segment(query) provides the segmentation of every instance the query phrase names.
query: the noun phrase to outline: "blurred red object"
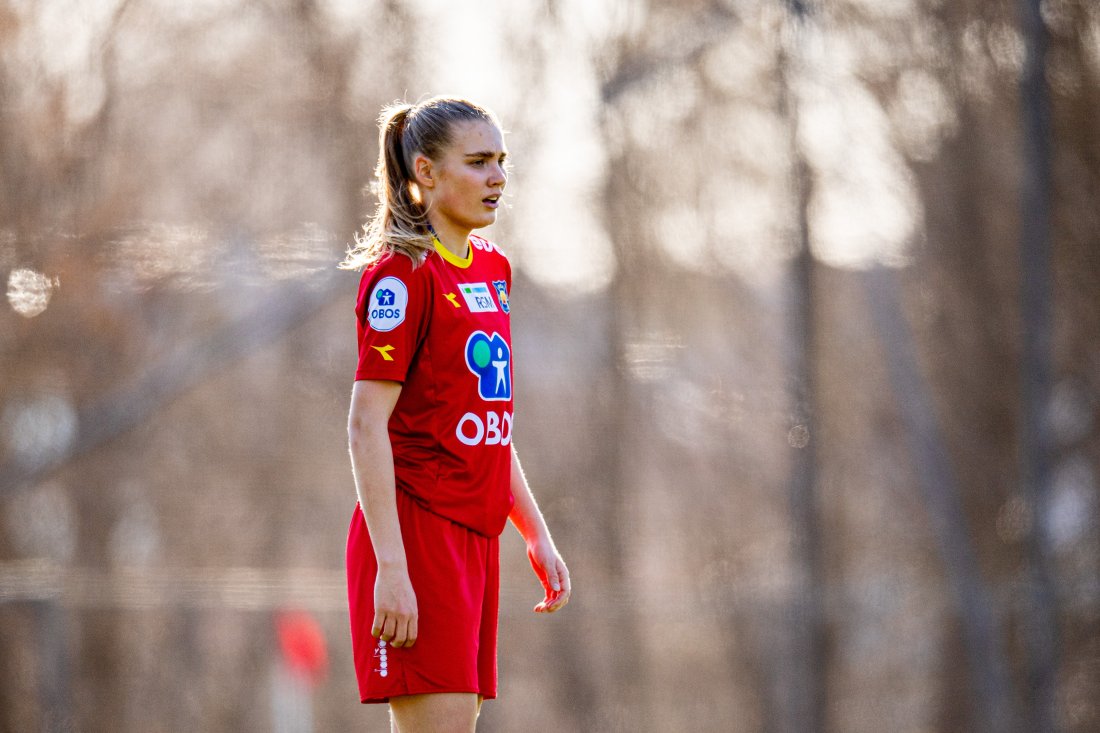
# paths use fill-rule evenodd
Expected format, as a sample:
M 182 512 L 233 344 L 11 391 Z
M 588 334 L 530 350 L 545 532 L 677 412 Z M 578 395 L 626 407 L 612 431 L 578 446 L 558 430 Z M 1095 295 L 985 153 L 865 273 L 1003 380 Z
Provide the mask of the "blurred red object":
M 283 659 L 291 670 L 305 678 L 311 685 L 315 685 L 323 679 L 327 670 L 327 653 L 324 635 L 318 623 L 309 613 L 302 611 L 283 611 L 276 616 L 276 630 Z

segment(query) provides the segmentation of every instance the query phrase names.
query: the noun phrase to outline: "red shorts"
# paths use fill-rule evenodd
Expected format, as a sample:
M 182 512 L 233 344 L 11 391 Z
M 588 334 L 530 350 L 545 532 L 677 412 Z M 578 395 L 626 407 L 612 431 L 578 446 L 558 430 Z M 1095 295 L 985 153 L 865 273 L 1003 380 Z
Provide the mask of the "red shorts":
M 497 697 L 497 626 L 499 583 L 499 540 L 481 535 L 422 508 L 402 490 L 396 491 L 397 508 L 412 587 L 416 595 L 418 614 L 418 638 L 412 647 L 394 648 L 370 635 L 375 612 L 373 596 L 377 565 L 363 516 L 358 504 L 352 516 L 347 545 L 347 572 L 353 653 L 361 700 L 365 703 L 385 703 L 392 697 L 413 694 L 447 692 L 472 692 L 488 700 Z

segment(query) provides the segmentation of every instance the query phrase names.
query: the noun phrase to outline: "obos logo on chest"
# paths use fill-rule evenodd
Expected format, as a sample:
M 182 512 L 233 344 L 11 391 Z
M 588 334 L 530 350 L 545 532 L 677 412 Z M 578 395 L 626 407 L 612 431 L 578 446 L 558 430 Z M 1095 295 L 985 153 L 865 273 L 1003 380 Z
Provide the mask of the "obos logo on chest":
M 408 302 L 408 291 L 404 283 L 399 278 L 388 276 L 381 279 L 376 283 L 369 299 L 367 315 L 369 323 L 372 329 L 382 332 L 391 331 L 404 321 Z
M 488 402 L 508 402 L 512 396 L 510 361 L 510 351 L 507 341 L 499 334 L 494 332 L 491 336 L 481 331 L 474 331 L 468 339 L 465 352 L 467 368 L 477 377 L 479 397 Z M 497 411 L 490 409 L 482 413 L 467 412 L 461 417 L 456 427 L 456 437 L 465 445 L 508 446 L 511 441 L 512 414 L 506 410 Z

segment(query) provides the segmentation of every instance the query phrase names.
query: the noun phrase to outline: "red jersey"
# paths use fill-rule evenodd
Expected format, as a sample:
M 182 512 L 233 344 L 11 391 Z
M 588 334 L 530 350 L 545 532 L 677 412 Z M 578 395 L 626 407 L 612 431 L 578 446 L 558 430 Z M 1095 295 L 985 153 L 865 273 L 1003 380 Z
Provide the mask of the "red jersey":
M 493 243 L 471 235 L 468 258 L 463 261 L 439 246 L 415 269 L 407 256 L 396 254 L 384 259 L 363 272 L 357 302 L 359 358 L 356 379 L 393 380 L 404 384 L 388 426 L 393 453 L 397 489 L 409 494 L 424 508 L 489 537 L 501 534 L 514 501 L 510 489 L 513 398 L 509 306 L 511 271 L 507 258 Z

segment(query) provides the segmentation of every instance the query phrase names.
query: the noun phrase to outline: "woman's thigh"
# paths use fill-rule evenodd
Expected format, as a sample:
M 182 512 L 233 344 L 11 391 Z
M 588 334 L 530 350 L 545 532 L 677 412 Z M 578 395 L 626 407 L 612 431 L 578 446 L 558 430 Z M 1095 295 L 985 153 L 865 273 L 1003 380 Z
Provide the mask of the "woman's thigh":
M 390 699 L 390 708 L 395 728 L 398 733 L 472 733 L 475 729 L 480 703 L 479 696 L 474 693 L 432 693 L 395 697 Z

